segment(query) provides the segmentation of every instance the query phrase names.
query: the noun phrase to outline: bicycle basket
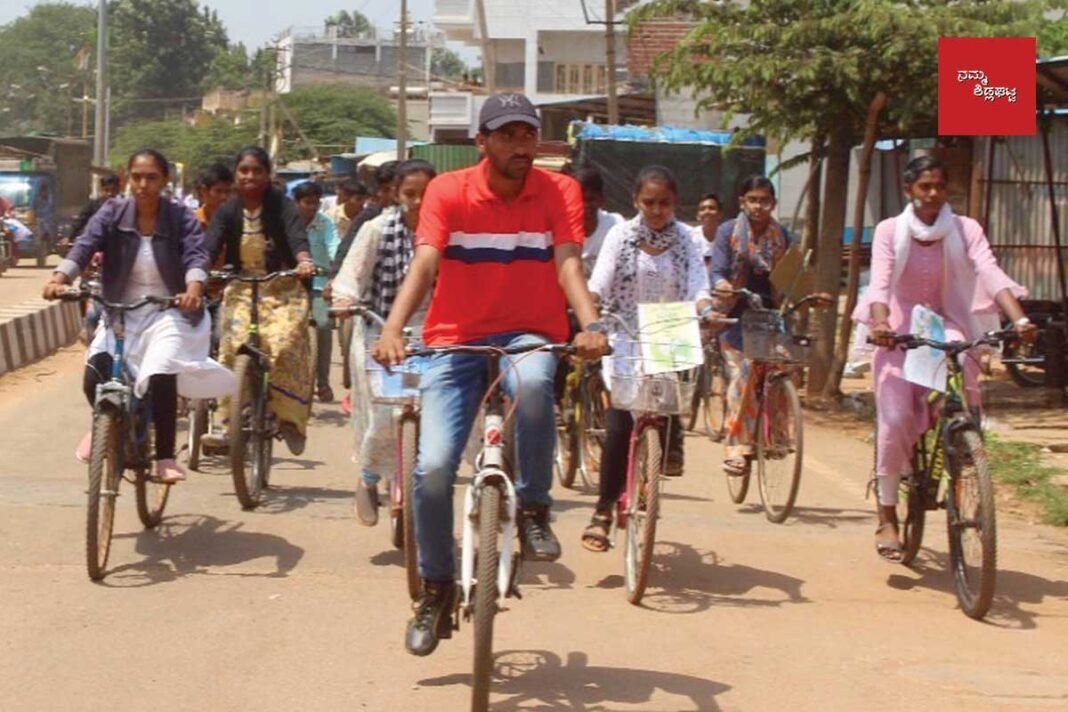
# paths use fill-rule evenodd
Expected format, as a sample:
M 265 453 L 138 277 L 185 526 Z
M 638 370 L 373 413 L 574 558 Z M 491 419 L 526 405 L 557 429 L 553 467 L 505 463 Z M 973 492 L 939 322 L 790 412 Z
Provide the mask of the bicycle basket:
M 808 363 L 811 355 L 812 338 L 806 335 L 790 333 L 780 314 L 775 311 L 746 310 L 741 317 L 744 356 L 749 360 L 770 363 Z
M 389 371 L 379 364 L 367 353 L 365 357 L 365 368 L 371 392 L 373 403 L 384 404 L 417 404 L 420 398 L 420 381 L 426 360 L 409 358 L 402 365 L 390 367 Z

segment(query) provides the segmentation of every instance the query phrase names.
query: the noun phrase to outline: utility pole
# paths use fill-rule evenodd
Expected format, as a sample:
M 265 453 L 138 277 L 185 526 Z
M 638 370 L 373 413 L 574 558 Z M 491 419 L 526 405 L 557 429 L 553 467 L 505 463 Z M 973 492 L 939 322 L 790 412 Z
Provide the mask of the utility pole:
M 408 29 L 407 0 L 401 0 L 400 7 L 400 36 L 398 48 L 397 70 L 398 92 L 396 142 L 397 160 L 405 160 L 407 156 L 407 60 L 407 33 Z
M 606 60 L 606 99 L 608 119 L 608 125 L 618 125 L 620 121 L 618 104 L 616 78 L 615 21 L 615 0 L 605 0 L 606 31 L 605 36 L 606 48 L 605 52 Z
M 482 56 L 484 85 L 489 94 L 495 94 L 495 60 L 491 42 L 488 36 L 488 26 L 484 0 L 475 0 L 478 14 L 479 30 Z
M 99 167 L 105 167 L 108 159 L 107 130 L 108 95 L 109 91 L 107 55 L 107 0 L 99 0 L 98 7 L 97 75 L 95 117 L 94 158 L 94 164 Z

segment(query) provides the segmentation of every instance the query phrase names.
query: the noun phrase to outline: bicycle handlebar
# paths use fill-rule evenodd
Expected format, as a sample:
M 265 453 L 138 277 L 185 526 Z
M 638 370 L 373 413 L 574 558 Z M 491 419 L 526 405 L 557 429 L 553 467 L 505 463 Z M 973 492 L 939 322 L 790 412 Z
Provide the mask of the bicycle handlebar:
M 285 277 L 295 277 L 300 278 L 300 274 L 295 269 L 277 271 L 260 276 L 242 275 L 234 270 L 231 266 L 225 266 L 219 270 L 214 270 L 209 273 L 209 279 L 225 282 L 237 281 L 244 283 L 262 283 Z M 328 274 L 327 270 L 317 267 L 313 276 L 324 276 Z
M 745 288 L 738 289 L 712 289 L 712 295 L 721 297 L 740 296 L 745 297 L 749 303 L 750 308 L 759 311 L 774 311 L 765 307 L 761 296 Z M 812 303 L 818 308 L 826 308 L 833 304 L 833 298 L 824 293 L 815 293 L 807 296 L 792 305 L 784 307 L 781 311 L 783 316 L 788 316 L 807 303 Z
M 620 326 L 623 331 L 632 339 L 636 340 L 640 340 L 640 336 L 638 332 L 630 327 L 623 318 L 612 312 L 606 311 L 601 314 L 602 319 L 606 319 Z M 739 319 L 735 318 L 721 317 L 713 312 L 702 317 L 698 316 L 693 317 L 705 324 L 714 326 L 717 325 L 733 325 L 738 323 Z
M 385 319 L 374 311 L 366 307 L 358 305 L 354 305 L 346 307 L 332 307 L 327 310 L 330 317 L 340 317 L 363 316 L 371 320 L 380 326 L 385 327 Z
M 59 295 L 59 300 L 64 301 L 78 301 L 91 300 L 112 311 L 132 311 L 151 304 L 155 304 L 165 308 L 174 308 L 177 304 L 177 297 L 163 297 L 146 295 L 133 303 L 109 302 L 97 293 L 87 289 L 70 288 Z
M 1018 337 L 1014 327 L 988 332 L 981 336 L 968 341 L 943 342 L 917 336 L 912 334 L 896 335 L 892 338 L 895 344 L 902 346 L 907 350 L 927 346 L 951 355 L 957 355 L 980 345 L 996 345 L 1003 341 L 1010 341 Z
M 438 347 L 409 347 L 406 351 L 407 356 L 432 356 L 440 354 L 456 353 L 499 358 L 505 356 L 522 354 L 537 351 L 544 351 L 556 354 L 570 355 L 576 353 L 576 348 L 570 344 L 529 344 L 517 346 L 503 347 L 458 344 L 454 345 Z

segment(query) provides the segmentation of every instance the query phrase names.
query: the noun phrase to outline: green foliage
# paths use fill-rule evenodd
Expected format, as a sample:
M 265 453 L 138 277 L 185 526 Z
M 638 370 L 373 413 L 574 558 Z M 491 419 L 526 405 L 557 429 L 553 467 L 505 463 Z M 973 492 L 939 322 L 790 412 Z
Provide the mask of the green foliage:
M 367 17 L 357 10 L 350 12 L 342 10 L 327 18 L 324 22 L 325 28 L 336 27 L 338 36 L 344 38 L 355 38 L 361 36 L 371 38 L 376 37 L 376 30 Z
M 37 4 L 27 14 L 0 28 L 0 64 L 4 80 L 0 88 L 0 134 L 15 134 L 36 131 L 63 134 L 80 134 L 82 109 L 71 98 L 95 94 L 93 72 L 74 66 L 80 49 L 89 68 L 96 53 L 89 50 L 95 47 L 96 12 L 90 8 L 64 2 Z M 90 118 L 94 109 L 89 107 Z
M 998 481 L 1012 486 L 1017 496 L 1036 502 L 1040 505 L 1045 523 L 1059 526 L 1068 526 L 1068 489 L 1057 485 L 1053 478 L 1061 472 L 1043 463 L 1040 447 L 1033 444 L 1003 441 L 987 433 L 986 442 L 989 461 L 994 478 Z
M 1037 36 L 1039 56 L 1044 58 L 1068 56 L 1068 0 L 1049 0 L 1050 7 L 1043 20 Z
M 217 52 L 201 85 L 206 92 L 217 88 L 233 90 L 239 90 L 262 86 L 262 82 L 257 84 L 253 67 L 246 48 L 242 43 L 237 43 Z
M 992 2 L 985 0 L 915 0 L 903 3 L 886 0 L 754 0 L 744 6 L 737 2 L 710 3 L 693 0 L 657 0 L 634 11 L 628 18 L 632 25 L 646 18 L 692 16 L 700 22 L 658 65 L 655 75 L 669 91 L 695 87 L 701 95 L 701 108 L 750 113 L 752 122 L 737 138 L 758 134 L 782 140 L 809 138 L 846 127 L 855 138 L 861 134 L 868 106 L 879 90 L 889 97 L 886 115 L 898 132 L 928 132 L 935 124 L 937 93 L 937 38 L 941 36 L 1034 36 L 1041 26 L 1048 1 Z
M 447 48 L 433 48 L 431 56 L 431 73 L 434 77 L 452 80 L 460 80 L 470 71 L 463 59 L 455 52 Z
M 109 44 L 114 121 L 160 117 L 177 105 L 199 104 L 204 79 L 219 53 L 229 50 L 226 30 L 215 12 L 206 7 L 201 8 L 195 0 L 113 0 L 109 13 L 110 39 Z
M 236 152 L 244 146 L 256 142 L 258 127 L 255 115 L 251 115 L 248 120 L 236 126 L 227 121 L 219 119 L 209 119 L 202 121 L 195 127 L 180 120 L 155 120 L 139 122 L 126 127 L 119 133 L 111 152 L 113 166 L 117 168 L 124 167 L 127 157 L 137 149 L 148 146 L 159 150 L 172 162 L 184 164 L 186 178 L 193 176 L 203 168 L 215 162 L 231 163 Z
M 311 142 L 323 152 L 350 150 L 356 135 L 394 137 L 396 129 L 396 114 L 391 104 L 372 90 L 336 85 L 300 87 L 283 97 L 285 104 Z M 303 144 L 294 130 L 287 126 L 283 148 L 286 160 L 309 157 L 311 152 Z

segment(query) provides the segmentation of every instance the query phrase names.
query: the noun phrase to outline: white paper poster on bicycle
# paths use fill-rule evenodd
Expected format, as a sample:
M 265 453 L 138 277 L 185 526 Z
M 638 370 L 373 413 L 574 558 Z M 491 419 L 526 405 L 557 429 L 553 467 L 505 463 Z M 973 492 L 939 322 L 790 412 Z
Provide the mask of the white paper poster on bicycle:
M 694 368 L 703 362 L 703 351 L 695 304 L 691 302 L 669 302 L 665 303 L 644 303 L 638 305 L 638 320 L 641 337 L 642 365 L 645 374 L 676 372 Z
M 944 353 L 926 346 L 908 350 L 905 358 L 903 371 L 905 380 L 921 386 L 943 392 L 946 386 L 947 370 Z M 945 341 L 944 319 L 933 311 L 921 305 L 916 305 L 913 309 L 911 319 L 911 334 L 936 341 Z

